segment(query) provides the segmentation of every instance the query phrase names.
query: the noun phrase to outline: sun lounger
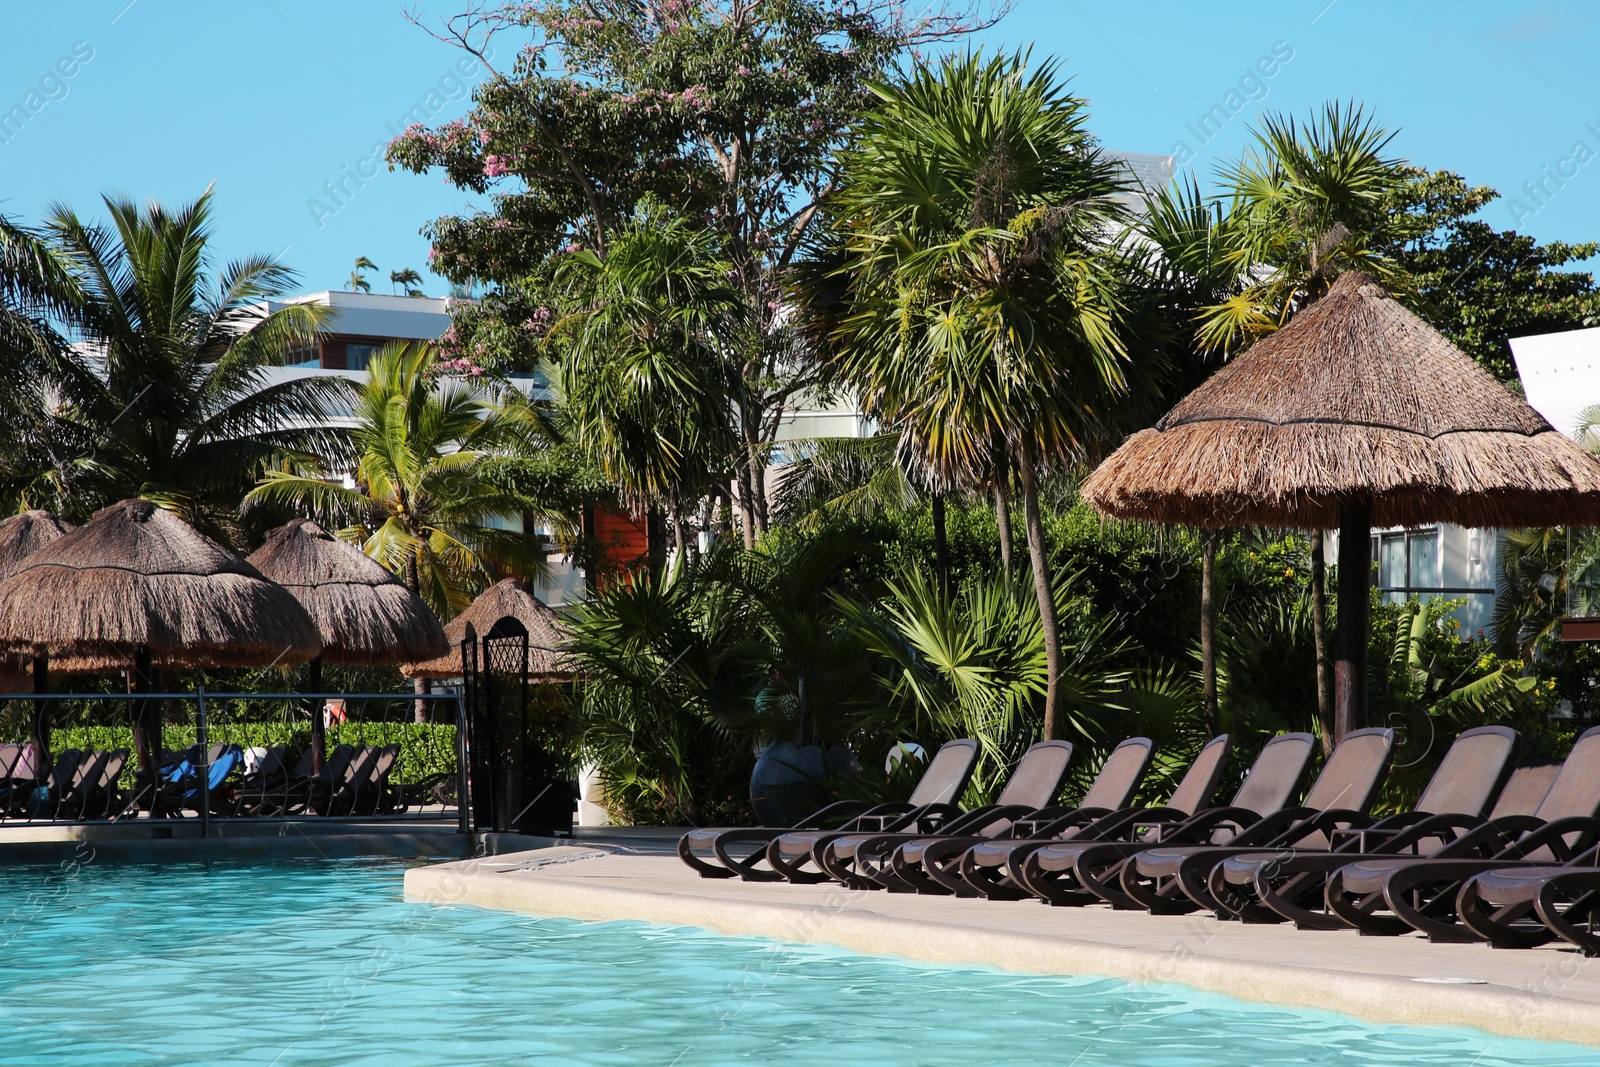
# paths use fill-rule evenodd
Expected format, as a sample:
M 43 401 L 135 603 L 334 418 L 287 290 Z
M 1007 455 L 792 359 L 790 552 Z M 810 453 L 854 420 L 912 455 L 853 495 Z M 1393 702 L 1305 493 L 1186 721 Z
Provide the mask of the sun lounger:
M 1209 804 L 1224 771 L 1232 740 L 1225 733 L 1209 741 L 1196 756 L 1166 804 L 1158 807 L 1127 807 L 1088 821 L 1074 816 L 1041 824 L 1033 820 L 1019 820 L 1012 836 L 1003 840 L 974 843 L 952 862 L 930 865 L 924 856 L 924 870 L 936 880 L 952 888 L 959 895 L 980 895 L 993 899 L 1025 899 L 1030 893 L 1009 876 L 1010 865 L 1038 848 L 1062 841 L 1125 841 L 1136 827 L 1147 827 L 1153 824 L 1177 822 L 1190 818 Z M 952 882 L 958 877 L 969 892 L 961 892 Z
M 1595 924 L 1600 904 L 1600 854 L 1593 848 L 1564 865 L 1540 865 L 1495 869 L 1468 877 L 1457 894 L 1456 911 L 1463 926 L 1495 948 L 1525 948 L 1543 944 L 1558 937 L 1579 948 L 1585 956 L 1600 956 L 1600 928 Z
M 1152 913 L 1177 914 L 1200 908 L 1221 911 L 1210 896 L 1206 880 L 1212 867 L 1229 856 L 1262 848 L 1295 847 L 1326 850 L 1334 830 L 1371 825 L 1367 812 L 1382 783 L 1393 752 L 1393 731 L 1383 727 L 1352 731 L 1339 742 L 1300 807 L 1282 810 L 1241 832 L 1226 845 L 1164 845 L 1145 849 L 1124 866 L 1119 879 L 1123 892 Z
M 1081 905 L 1103 900 L 1120 909 L 1139 906 L 1120 889 L 1118 882 L 1122 866 L 1133 856 L 1157 843 L 1226 844 L 1249 828 L 1275 817 L 1294 795 L 1303 780 L 1316 743 L 1309 733 L 1290 733 L 1271 738 L 1262 749 L 1228 806 L 1209 808 L 1185 819 L 1154 818 L 1134 824 L 1126 841 L 1066 841 L 1020 850 L 1007 865 L 1012 881 L 1052 905 Z
M 1578 738 L 1544 799 L 1531 817 L 1498 819 L 1470 843 L 1476 855 L 1459 855 L 1461 848 L 1454 845 L 1429 858 L 1373 857 L 1350 863 L 1332 874 L 1326 883 L 1325 900 L 1330 913 L 1364 933 L 1394 935 L 1413 929 L 1436 941 L 1459 942 L 1478 939 L 1473 929 L 1456 921 L 1455 905 L 1463 884 L 1474 876 L 1503 868 L 1572 865 L 1600 839 L 1600 728 L 1595 726 Z
M 995 885 L 988 894 L 982 894 L 961 876 L 959 865 L 962 855 L 975 846 L 1022 840 L 1042 835 L 1054 838 L 1065 837 L 1125 811 L 1143 781 L 1154 753 L 1154 744 L 1149 738 L 1137 737 L 1122 741 L 1107 757 L 1078 808 L 1044 807 L 993 835 L 933 836 L 903 843 L 892 851 L 885 876 L 920 893 L 999 897 L 1010 895 Z M 1018 899 L 1028 895 L 1015 889 L 1013 898 Z
M 1214 866 L 1206 879 L 1210 898 L 1227 910 L 1218 917 L 1269 923 L 1289 920 L 1306 929 L 1338 929 L 1344 924 L 1323 912 L 1326 875 L 1364 854 L 1429 856 L 1485 826 L 1485 810 L 1498 793 L 1502 798 L 1487 819 L 1533 813 L 1554 775 L 1547 766 L 1524 767 L 1512 788 L 1501 790 L 1517 734 L 1508 727 L 1488 726 L 1464 731 L 1452 744 L 1412 810 L 1388 816 L 1367 827 L 1330 837 L 1330 849 L 1293 848 L 1233 855 Z M 1544 783 L 1536 795 L 1534 782 Z
M 968 784 L 978 755 L 978 743 L 967 738 L 946 742 L 930 760 L 909 800 L 871 806 L 859 801 L 841 801 L 825 806 L 790 828 L 699 828 L 680 837 L 677 850 L 681 860 L 705 878 L 741 877 L 747 880 L 779 880 L 787 876 L 794 881 L 824 881 L 826 876 L 798 869 L 783 872 L 758 866 L 774 852 L 782 863 L 789 857 L 801 863 L 809 857 L 812 838 L 839 829 L 897 830 L 906 827 L 928 827 L 961 814 L 955 804 Z M 735 857 L 732 849 L 759 846 L 747 856 Z M 798 851 L 776 844 L 779 839 L 788 837 Z
M 1017 762 L 995 803 L 975 809 L 937 829 L 938 835 L 990 838 L 1008 829 L 1016 819 L 1027 817 L 1052 804 L 1065 779 L 1074 749 L 1069 741 L 1046 741 L 1033 744 Z M 927 835 L 925 831 L 890 833 L 861 832 L 839 833 L 820 838 L 810 845 L 812 861 L 825 875 L 851 888 L 910 892 L 914 887 L 893 877 L 887 864 L 896 847 Z

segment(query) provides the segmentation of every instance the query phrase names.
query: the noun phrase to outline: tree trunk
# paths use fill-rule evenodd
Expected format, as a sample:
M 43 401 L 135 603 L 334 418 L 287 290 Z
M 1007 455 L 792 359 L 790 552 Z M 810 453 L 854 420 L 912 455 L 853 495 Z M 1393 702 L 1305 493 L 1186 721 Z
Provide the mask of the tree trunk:
M 769 528 L 769 517 L 766 484 L 766 463 L 759 457 L 752 455 L 752 469 L 753 509 L 756 519 L 758 534 L 765 534 Z
M 1215 609 L 1216 555 L 1220 535 L 1218 531 L 1208 530 L 1202 532 L 1203 542 L 1203 556 L 1200 613 L 1200 638 L 1202 661 L 1203 721 L 1210 736 L 1216 736 L 1220 731 L 1217 685 L 1217 655 L 1215 635 L 1216 614 Z
M 1062 663 L 1059 629 L 1039 507 L 1037 479 L 1032 449 L 1025 449 L 1019 471 L 1023 495 L 1025 525 L 1031 566 L 1041 618 L 1045 648 L 1047 672 L 1047 688 L 1044 711 L 1043 738 L 1048 740 L 1057 738 L 1059 728 L 1060 678 Z
M 1336 641 L 1334 738 L 1336 743 L 1349 733 L 1365 725 L 1367 697 L 1367 649 L 1369 628 L 1371 569 L 1370 529 L 1371 509 L 1370 501 L 1346 501 L 1341 504 L 1338 585 L 1339 596 Z
M 154 804 L 154 789 L 160 752 L 160 715 L 155 713 L 155 701 L 147 700 L 134 700 L 132 712 L 138 787 L 140 791 L 150 789 L 151 803 Z M 136 650 L 130 681 L 135 694 L 147 694 L 153 691 L 151 655 L 148 648 L 142 646 Z
M 1012 535 L 1009 488 L 1009 475 L 1002 470 L 997 476 L 993 488 L 999 540 L 1000 556 L 1003 570 L 1009 573 L 1012 567 Z
M 744 546 L 747 551 L 753 550 L 755 546 L 755 518 L 751 502 L 753 494 L 750 478 L 750 467 L 748 454 L 739 463 L 737 474 L 738 485 L 737 492 L 741 529 Z
M 1311 536 L 1310 550 L 1311 560 L 1311 609 L 1316 661 L 1316 683 L 1318 714 L 1324 756 L 1331 754 L 1333 734 L 1334 683 L 1327 630 L 1327 604 L 1325 535 L 1323 531 L 1314 531 Z
M 313 774 L 321 775 L 326 764 L 326 722 L 325 699 L 320 695 L 323 691 L 322 660 L 320 656 L 313 659 L 308 663 L 307 672 L 306 691 L 314 696 L 311 702 L 311 727 L 310 736 Z
M 933 494 L 931 501 L 935 564 L 937 576 L 942 592 L 948 597 L 950 587 L 951 569 L 946 523 L 946 506 L 942 494 Z
M 429 701 L 420 699 L 414 701 L 414 721 L 418 724 L 426 724 L 429 720 Z M 415 694 L 421 696 L 429 694 L 429 683 L 427 679 L 421 677 L 413 679 L 413 690 Z

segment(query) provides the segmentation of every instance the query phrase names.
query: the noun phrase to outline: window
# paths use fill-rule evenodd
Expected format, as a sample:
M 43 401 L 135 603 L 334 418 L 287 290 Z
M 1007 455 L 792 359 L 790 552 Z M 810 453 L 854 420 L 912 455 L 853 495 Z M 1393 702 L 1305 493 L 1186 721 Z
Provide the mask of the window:
M 347 343 L 345 347 L 346 353 L 346 370 L 365 371 L 371 358 L 379 352 L 383 346 L 374 344 L 367 344 Z
M 1438 529 L 1410 530 L 1373 535 L 1372 543 L 1376 566 L 1373 584 L 1385 593 L 1385 600 L 1389 602 L 1404 602 L 1410 595 L 1443 591 Z

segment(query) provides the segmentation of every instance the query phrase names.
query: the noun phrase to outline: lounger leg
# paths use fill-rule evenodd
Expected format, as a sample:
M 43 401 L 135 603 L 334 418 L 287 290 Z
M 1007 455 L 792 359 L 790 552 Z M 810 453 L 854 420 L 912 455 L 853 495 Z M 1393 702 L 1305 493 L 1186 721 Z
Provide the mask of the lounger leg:
M 1527 918 L 1534 909 L 1533 901 L 1520 902 L 1501 907 L 1491 913 L 1479 893 L 1475 881 L 1468 880 L 1457 895 L 1456 912 L 1462 924 L 1493 948 L 1529 948 L 1548 943 L 1557 935 L 1551 930 L 1542 928 L 1536 930 L 1512 926 L 1519 919 Z
M 775 838 L 766 848 L 766 860 L 779 877 L 795 884 L 819 884 L 831 880 L 827 874 L 817 871 L 805 870 L 802 865 L 811 857 L 809 853 L 796 860 L 791 860 L 782 853 L 778 839 Z
M 1407 932 L 1412 928 L 1397 918 L 1376 914 L 1376 909 L 1384 905 L 1383 892 L 1378 891 L 1353 900 L 1344 889 L 1342 874 L 1336 871 L 1327 881 L 1325 891 L 1325 902 L 1330 912 L 1346 925 L 1355 928 L 1364 936 L 1397 936 Z
M 1596 911 L 1600 904 L 1600 893 L 1594 892 L 1584 893 L 1564 909 L 1559 902 L 1560 886 L 1553 880 L 1544 885 L 1534 903 L 1537 914 L 1552 933 L 1579 948 L 1585 956 L 1600 956 L 1600 938 L 1593 933 Z M 1574 915 L 1587 915 L 1587 929 L 1572 921 Z
M 1426 935 L 1430 941 L 1442 943 L 1466 943 L 1475 940 L 1471 932 L 1459 924 L 1437 917 L 1440 912 L 1452 913 L 1454 893 L 1447 890 L 1428 898 L 1422 888 L 1433 875 L 1426 871 L 1414 872 L 1399 868 L 1384 881 L 1383 896 L 1391 912 L 1410 927 Z M 1449 879 L 1453 883 L 1458 879 Z
M 720 878 L 730 878 L 736 876 L 734 871 L 722 867 L 712 866 L 694 854 L 686 835 L 679 838 L 677 846 L 678 854 L 684 863 L 694 870 L 703 878 L 711 879 Z
M 1146 882 L 1138 871 L 1135 858 L 1131 857 L 1122 865 L 1119 881 L 1125 895 L 1138 906 L 1156 915 L 1173 915 L 1191 913 L 1199 907 L 1192 901 L 1184 897 L 1175 879 L 1167 879 L 1164 883 L 1157 879 L 1152 879 Z
M 949 872 L 958 876 L 968 891 L 957 895 L 978 896 L 993 900 L 1024 900 L 1031 894 L 1007 876 L 1005 868 L 981 866 L 972 861 L 969 855 L 964 852 L 958 862 L 958 870 L 951 872 L 944 868 L 934 873 L 935 878 Z

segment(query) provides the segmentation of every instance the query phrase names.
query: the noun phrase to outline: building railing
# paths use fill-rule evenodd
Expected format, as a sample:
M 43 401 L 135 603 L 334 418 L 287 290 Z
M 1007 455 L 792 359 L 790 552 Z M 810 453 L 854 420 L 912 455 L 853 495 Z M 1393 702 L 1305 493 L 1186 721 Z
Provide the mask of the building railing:
M 380 817 L 400 815 L 454 817 L 462 831 L 468 830 L 465 712 L 458 693 L 211 693 L 201 688 L 193 692 L 0 694 L 0 824 L 125 819 L 198 819 L 201 836 L 208 836 L 213 819 L 312 816 Z

